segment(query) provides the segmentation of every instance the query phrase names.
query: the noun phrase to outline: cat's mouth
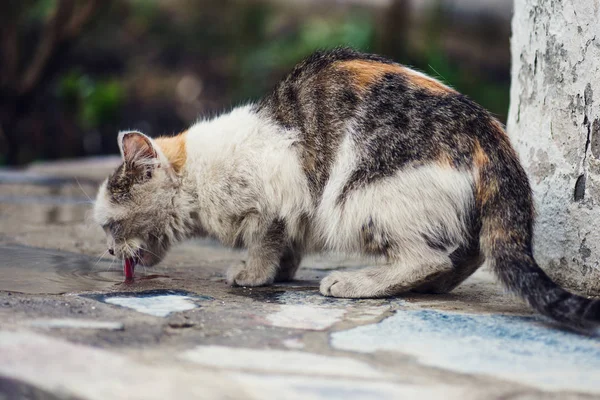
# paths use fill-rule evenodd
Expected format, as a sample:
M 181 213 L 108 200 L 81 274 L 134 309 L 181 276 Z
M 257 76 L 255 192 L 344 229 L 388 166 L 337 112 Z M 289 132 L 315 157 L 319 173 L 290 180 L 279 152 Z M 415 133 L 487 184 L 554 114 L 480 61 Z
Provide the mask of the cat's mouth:
M 131 269 L 125 265 L 132 265 L 131 270 L 137 265 L 142 265 L 145 267 L 150 267 L 154 265 L 160 261 L 160 257 L 156 253 L 140 248 L 131 255 L 131 256 L 124 259 L 124 270 L 126 276 L 127 278 L 127 272 L 125 269 Z
M 130 257 L 126 257 L 123 261 L 123 269 L 126 280 L 127 281 L 133 280 L 134 277 L 135 267 L 138 264 L 143 264 L 144 257 L 143 250 L 139 249 Z
M 129 253 L 127 257 L 123 258 L 123 270 L 125 277 L 126 281 L 131 281 L 134 277 L 135 268 L 137 265 L 141 265 L 145 267 L 149 267 L 154 265 L 161 261 L 161 257 L 155 253 L 142 248 L 138 248 L 134 253 Z
M 125 258 L 123 262 L 123 265 L 124 273 L 126 281 L 128 281 L 133 280 L 134 276 L 135 265 L 138 263 L 138 258 L 139 257 L 135 256 L 133 257 Z

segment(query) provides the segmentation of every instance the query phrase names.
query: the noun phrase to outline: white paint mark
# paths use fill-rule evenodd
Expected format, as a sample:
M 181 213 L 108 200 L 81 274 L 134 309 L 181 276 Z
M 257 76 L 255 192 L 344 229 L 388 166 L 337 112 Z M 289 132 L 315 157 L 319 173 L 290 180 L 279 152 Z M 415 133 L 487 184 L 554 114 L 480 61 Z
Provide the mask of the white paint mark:
M 92 400 L 115 399 L 139 400 L 186 399 L 210 399 L 239 398 L 239 393 L 244 393 L 244 388 L 228 377 L 218 372 L 190 368 L 179 363 L 157 363 L 137 362 L 121 354 L 68 342 L 25 331 L 17 332 L 0 331 L 0 377 L 8 379 L 15 379 L 54 394 L 61 398 L 72 397 Z
M 124 324 L 120 322 L 103 321 L 99 321 L 83 319 L 40 319 L 31 321 L 27 325 L 40 328 L 60 329 L 64 328 L 83 329 L 124 330 Z
M 331 345 L 338 349 L 362 352 L 372 352 L 380 350 L 397 351 L 414 356 L 420 363 L 465 373 L 480 374 L 522 382 L 545 389 L 600 392 L 600 340 L 594 339 L 541 326 L 532 318 L 495 315 L 481 315 L 441 312 L 431 310 L 401 311 L 377 324 L 367 325 L 331 334 Z
M 173 312 L 179 312 L 193 309 L 198 307 L 193 301 L 192 297 L 181 295 L 160 295 L 158 296 L 134 297 L 109 297 L 104 300 L 107 303 L 113 304 L 133 309 L 139 312 L 160 317 L 164 317 Z
M 303 349 L 305 346 L 303 342 L 300 339 L 296 338 L 290 338 L 282 341 L 282 344 L 286 347 L 290 349 L 295 349 L 295 350 L 299 349 Z
M 220 346 L 199 346 L 194 349 L 183 352 L 180 356 L 182 359 L 203 365 L 218 368 L 251 370 L 281 373 L 289 373 L 310 375 L 351 377 L 360 378 L 381 378 L 385 375 L 367 364 L 349 357 L 334 357 L 297 351 L 291 351 L 260 349 L 236 348 Z
M 371 322 L 375 319 L 380 317 L 382 314 L 390 309 L 389 305 L 388 307 L 357 307 L 349 310 L 347 317 L 345 319 L 349 321 L 362 323 L 363 322 Z
M 359 379 L 349 379 L 276 375 L 267 376 L 255 374 L 236 373 L 231 375 L 234 381 L 241 383 L 249 395 L 258 399 L 316 400 L 347 400 L 351 399 L 366 400 L 389 400 L 457 399 L 464 400 L 474 398 L 473 391 L 469 392 L 464 388 L 445 385 L 416 385 L 377 381 L 370 381 Z
M 267 316 L 267 319 L 271 325 L 280 327 L 300 329 L 311 330 L 323 330 L 328 328 L 337 322 L 341 321 L 347 311 L 342 309 L 319 307 L 308 305 L 282 305 L 278 311 Z

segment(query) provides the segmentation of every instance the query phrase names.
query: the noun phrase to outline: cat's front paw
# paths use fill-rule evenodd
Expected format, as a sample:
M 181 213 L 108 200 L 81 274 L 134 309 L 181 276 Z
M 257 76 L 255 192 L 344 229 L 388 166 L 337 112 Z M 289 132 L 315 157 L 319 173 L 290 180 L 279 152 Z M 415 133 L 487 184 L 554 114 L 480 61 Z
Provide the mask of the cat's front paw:
M 325 296 L 345 298 L 355 298 L 364 297 L 364 294 L 360 293 L 360 282 L 355 282 L 356 276 L 351 272 L 342 272 L 336 271 L 323 278 L 320 284 L 320 293 Z
M 238 264 L 231 266 L 227 272 L 227 283 L 231 286 L 247 286 L 252 287 L 269 285 L 273 283 L 275 278 L 274 270 L 253 267 L 253 265 L 242 261 Z

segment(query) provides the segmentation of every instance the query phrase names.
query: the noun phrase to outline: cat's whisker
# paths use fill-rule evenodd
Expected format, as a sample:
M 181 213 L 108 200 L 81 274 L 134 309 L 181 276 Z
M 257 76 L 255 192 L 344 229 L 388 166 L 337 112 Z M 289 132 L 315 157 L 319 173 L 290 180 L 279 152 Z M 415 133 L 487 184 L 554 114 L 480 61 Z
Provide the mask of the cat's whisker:
M 428 64 L 428 67 L 432 69 L 442 81 L 447 82 L 447 81 L 434 67 L 430 64 Z
M 162 241 L 160 237 L 152 233 L 149 234 L 154 237 L 156 240 L 157 238 L 157 240 L 160 244 L 161 242 Z
M 85 191 L 79 181 L 77 177 L 74 178 L 79 187 L 79 188 L 88 199 L 90 203 L 90 204 L 94 204 L 94 200 L 92 200 L 88 194 Z
M 140 262 L 140 264 L 143 268 L 144 272 L 144 274 L 147 274 L 147 269 L 145 263 L 144 264 L 141 260 Z
M 116 260 L 114 257 L 111 261 L 111 263 L 108 268 L 108 271 L 112 271 L 111 270 Z
M 99 263 L 108 252 L 108 250 L 105 250 L 99 257 L 97 260 L 94 264 L 93 269 L 95 269 L 97 268 Z
M 123 249 L 125 253 L 126 253 L 128 257 L 125 258 L 135 258 L 136 254 L 136 252 L 126 241 L 123 246 Z
M 160 259 L 160 257 L 155 253 L 145 248 L 140 246 L 140 249 L 143 251 L 147 252 L 152 255 L 156 257 L 158 259 Z
M 147 269 L 145 264 L 143 260 L 141 258 L 139 261 L 139 266 L 140 264 L 143 268 L 144 272 L 144 274 L 147 274 Z M 141 247 L 140 248 L 141 250 Z

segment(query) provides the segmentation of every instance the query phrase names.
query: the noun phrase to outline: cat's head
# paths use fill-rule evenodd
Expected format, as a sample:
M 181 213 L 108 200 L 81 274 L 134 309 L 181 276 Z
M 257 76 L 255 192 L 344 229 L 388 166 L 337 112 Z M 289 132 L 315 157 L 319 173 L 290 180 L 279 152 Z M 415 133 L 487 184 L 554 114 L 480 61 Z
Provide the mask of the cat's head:
M 122 132 L 117 136 L 123 162 L 100 186 L 94 208 L 94 218 L 107 234 L 108 240 L 108 252 L 120 258 L 132 258 L 142 265 L 151 266 L 161 261 L 176 236 L 172 226 L 178 217 L 175 202 L 179 185 L 177 176 L 165 155 L 152 139 L 138 132 Z

